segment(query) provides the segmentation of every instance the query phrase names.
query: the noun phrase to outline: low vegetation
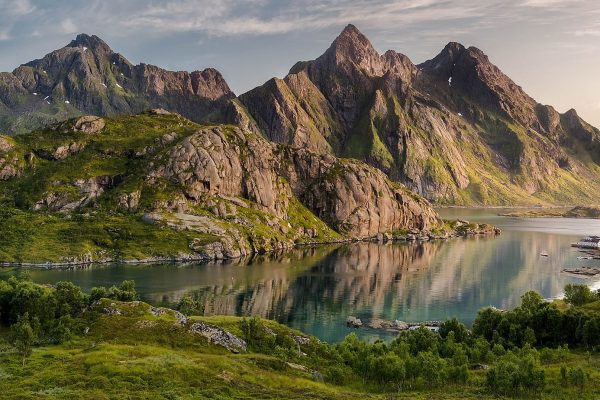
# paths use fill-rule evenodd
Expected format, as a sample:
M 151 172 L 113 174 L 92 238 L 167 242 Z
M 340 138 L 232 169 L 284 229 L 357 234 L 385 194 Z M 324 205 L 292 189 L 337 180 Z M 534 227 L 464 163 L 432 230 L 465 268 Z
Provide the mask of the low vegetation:
M 184 316 L 176 311 L 156 308 L 137 300 L 135 284 L 129 280 L 111 288 L 94 288 L 88 295 L 70 283 L 62 282 L 51 287 L 12 278 L 0 282 L 0 388 L 4 398 L 36 399 L 99 398 L 229 399 L 252 398 L 320 399 L 367 398 L 550 398 L 596 398 L 600 393 L 600 358 L 597 353 L 600 323 L 598 294 L 582 286 L 570 286 L 566 301 L 544 302 L 536 292 L 528 292 L 523 297 L 521 306 L 509 312 L 487 308 L 480 311 L 471 331 L 455 319 L 444 321 L 437 333 L 425 328 L 403 332 L 393 341 L 364 342 L 353 333 L 337 344 L 328 344 L 272 321 L 256 318 Z M 246 341 L 247 350 L 235 355 L 204 336 L 192 332 L 191 326 L 198 322 L 221 328 Z M 184 312 L 194 312 L 194 303 L 184 297 L 178 308 Z

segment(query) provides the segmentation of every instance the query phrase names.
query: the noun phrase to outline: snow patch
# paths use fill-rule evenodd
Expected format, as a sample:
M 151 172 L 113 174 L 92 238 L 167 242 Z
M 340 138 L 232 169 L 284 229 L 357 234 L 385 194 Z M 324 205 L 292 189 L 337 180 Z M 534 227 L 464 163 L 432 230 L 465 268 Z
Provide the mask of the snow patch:
M 51 104 L 50 101 L 47 101 L 47 104 L 50 105 Z
M 108 86 L 104 83 L 101 84 L 106 88 Z
M 64 104 L 69 104 L 71 103 L 67 100 L 63 101 L 66 103 Z
M 449 86 L 452 86 L 452 77 L 450 77 L 449 76 L 448 81 Z
M 39 93 L 36 92 L 32 93 L 34 96 L 37 96 L 38 94 Z
M 83 47 L 83 51 L 85 52 L 88 48 L 87 47 Z
M 464 116 L 463 115 L 463 114 L 459 112 L 458 115 L 460 117 Z
M 122 86 L 121 85 L 117 83 L 116 86 L 122 89 Z
M 47 96 L 43 99 L 46 100 L 51 96 Z

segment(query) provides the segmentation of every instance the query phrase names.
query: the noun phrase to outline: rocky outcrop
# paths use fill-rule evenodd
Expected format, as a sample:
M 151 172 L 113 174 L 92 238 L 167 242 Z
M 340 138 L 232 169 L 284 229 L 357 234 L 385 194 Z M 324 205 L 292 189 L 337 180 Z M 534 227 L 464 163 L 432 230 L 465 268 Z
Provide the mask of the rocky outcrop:
M 82 132 L 88 134 L 94 134 L 100 132 L 105 126 L 105 121 L 101 118 L 94 116 L 85 116 L 78 118 L 75 122 L 73 127 L 74 131 Z
M 41 58 L 20 66 L 11 73 L 0 73 L 0 116 L 4 116 L 0 128 L 10 133 L 22 132 L 84 113 L 104 116 L 137 113 L 149 108 L 161 108 L 179 113 L 195 121 L 199 121 L 211 114 L 223 110 L 227 101 L 235 97 L 220 73 L 212 68 L 191 72 L 176 72 L 145 64 L 133 65 L 121 55 L 112 51 L 109 46 L 98 37 L 81 34 L 65 47 L 54 51 Z M 26 113 L 27 119 L 19 118 Z
M 11 139 L 7 137 L 0 135 L 0 181 L 7 180 L 16 177 L 20 174 L 22 169 L 21 160 L 18 154 L 11 154 L 11 150 L 14 150 L 14 145 Z
M 0 136 L 0 153 L 5 153 L 12 149 L 15 146 L 11 143 L 10 139 L 1 135 Z
M 85 206 L 99 197 L 108 189 L 113 187 L 119 183 L 121 177 L 103 176 L 99 176 L 91 178 L 76 180 L 70 184 L 78 191 L 78 196 L 73 196 L 73 193 L 58 191 L 50 191 L 46 193 L 42 199 L 35 203 L 33 209 L 37 211 L 46 209 L 52 211 L 69 212 Z M 60 185 L 60 182 L 55 182 L 56 186 Z
M 208 339 L 210 343 L 221 346 L 233 353 L 245 352 L 247 349 L 247 345 L 244 340 L 221 328 L 211 324 L 203 322 L 196 322 L 191 325 L 189 329 L 189 333 L 202 335 Z
M 253 251 L 246 242 L 243 235 L 236 229 L 231 227 L 225 226 L 222 221 L 206 216 L 199 216 L 181 213 L 168 214 L 167 213 L 146 213 L 143 218 L 145 222 L 156 224 L 163 224 L 175 230 L 186 230 L 208 235 L 212 235 L 215 239 L 211 241 L 201 238 L 194 239 L 190 242 L 189 247 L 200 259 L 210 260 L 223 259 L 235 259 L 244 257 L 250 255 Z
M 317 153 L 356 158 L 383 170 L 389 177 L 430 200 L 445 204 L 529 204 L 592 201 L 594 192 L 600 189 L 600 177 L 595 171 L 599 160 L 600 132 L 579 118 L 573 110 L 561 115 L 550 106 L 540 105 L 497 68 L 481 50 L 450 42 L 435 58 L 416 66 L 405 56 L 392 50 L 380 55 L 356 27 L 348 25 L 323 55 L 314 60 L 296 63 L 284 79 L 274 79 L 240 96 L 234 112 L 229 115 L 231 121 L 253 121 L 258 127 L 247 126 L 277 142 L 308 149 Z M 585 155 L 572 157 L 572 148 L 580 148 Z M 586 158 L 594 159 L 594 165 L 587 164 Z

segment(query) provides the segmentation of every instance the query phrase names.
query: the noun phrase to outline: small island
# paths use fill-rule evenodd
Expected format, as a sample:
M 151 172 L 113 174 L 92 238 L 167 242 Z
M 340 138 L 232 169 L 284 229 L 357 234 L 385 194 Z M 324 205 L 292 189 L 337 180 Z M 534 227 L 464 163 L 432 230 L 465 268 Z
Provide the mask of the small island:
M 530 210 L 516 211 L 508 213 L 501 213 L 500 216 L 513 217 L 540 218 L 544 217 L 557 218 L 581 218 L 600 219 L 600 206 L 578 206 L 565 211 L 564 209 L 556 208 L 542 208 L 534 210 Z

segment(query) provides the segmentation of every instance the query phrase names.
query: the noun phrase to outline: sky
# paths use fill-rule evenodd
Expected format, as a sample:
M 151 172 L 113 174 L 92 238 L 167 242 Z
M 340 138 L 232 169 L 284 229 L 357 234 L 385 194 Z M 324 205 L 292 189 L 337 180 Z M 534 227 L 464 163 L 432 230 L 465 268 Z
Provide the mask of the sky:
M 324 52 L 346 24 L 353 23 L 368 37 L 380 53 L 392 49 L 407 55 L 416 63 L 432 58 L 451 40 L 480 48 L 498 66 L 537 101 L 555 106 L 561 113 L 574 107 L 583 118 L 600 128 L 600 1 L 594 0 L 311 0 L 98 0 L 79 1 L 58 0 L 0 0 L 0 71 L 12 71 L 15 67 L 66 45 L 79 33 L 96 34 L 133 63 L 143 62 L 175 70 L 192 70 L 216 67 L 237 95 L 263 83 L 271 77 L 284 77 L 296 61 L 314 59 Z

